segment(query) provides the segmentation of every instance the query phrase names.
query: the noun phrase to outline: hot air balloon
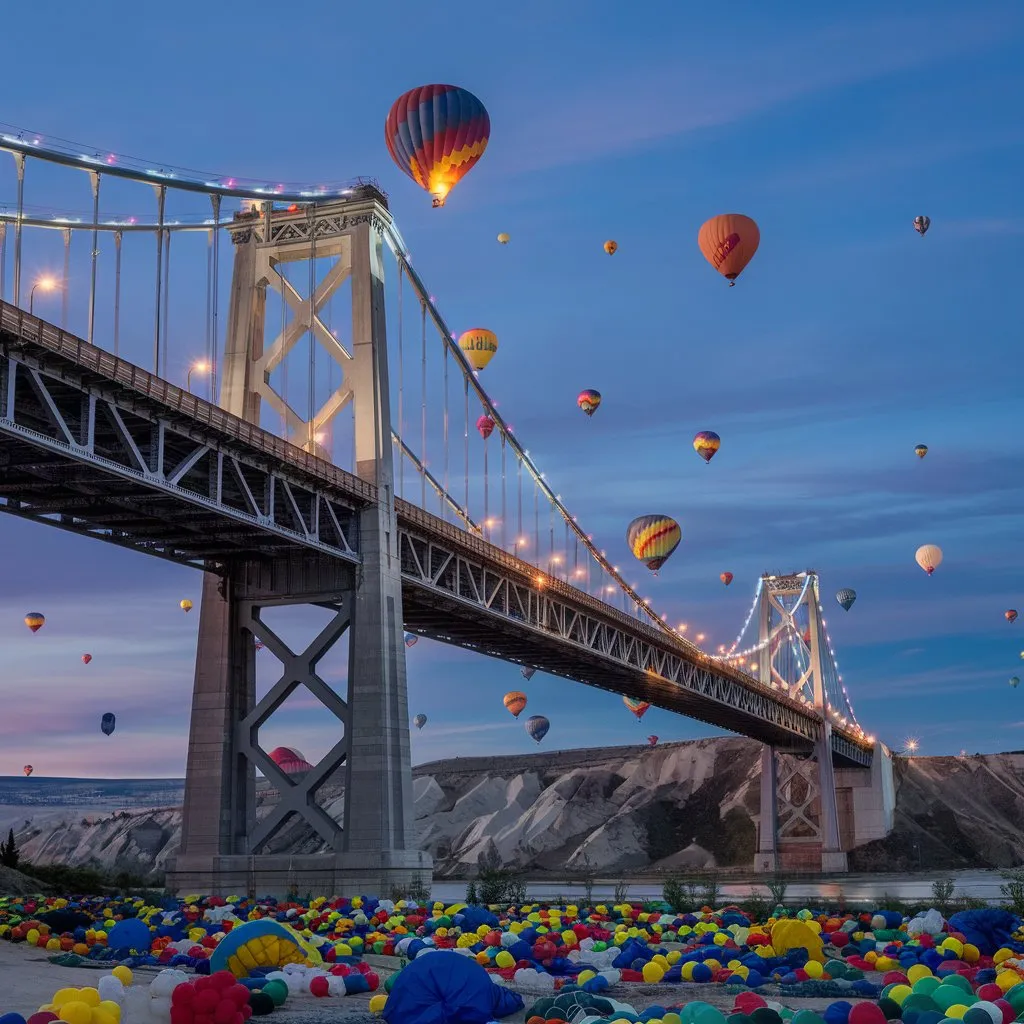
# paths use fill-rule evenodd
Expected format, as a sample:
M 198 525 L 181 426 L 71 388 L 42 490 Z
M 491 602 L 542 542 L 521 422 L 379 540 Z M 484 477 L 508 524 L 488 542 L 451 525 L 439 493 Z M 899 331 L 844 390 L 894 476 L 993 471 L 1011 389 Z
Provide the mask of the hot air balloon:
M 504 706 L 513 716 L 517 718 L 527 705 L 527 699 L 526 695 L 519 691 L 512 691 L 505 694 L 503 701 Z
M 705 430 L 697 433 L 693 440 L 693 448 L 702 459 L 707 463 L 709 463 L 721 446 L 721 439 L 715 432 Z
M 84 653 L 81 657 L 82 662 L 87 665 L 91 662 L 93 656 L 89 653 Z
M 941 565 L 943 558 L 943 552 L 937 545 L 929 544 L 925 544 L 918 548 L 915 558 L 920 567 L 930 576 Z
M 601 403 L 602 399 L 600 392 L 588 388 L 580 392 L 577 398 L 577 405 L 588 417 L 592 416 Z
M 502 232 L 497 235 L 497 241 L 503 245 L 507 245 L 510 240 L 510 235 L 504 232 Z
M 25 616 L 24 621 L 25 625 L 29 628 L 31 632 L 35 633 L 45 625 L 45 616 L 37 612 L 30 612 Z
M 724 585 L 729 586 L 734 578 L 734 573 L 726 571 L 720 574 L 720 580 Z
M 618 249 L 618 245 L 616 241 L 612 240 L 607 240 L 603 247 L 605 252 L 609 255 L 613 255 Z
M 190 612 L 193 606 L 193 602 L 188 599 L 184 599 L 180 601 L 179 605 L 182 611 L 186 613 Z
M 25 776 L 28 777 L 33 773 L 34 769 L 33 765 L 25 765 L 22 770 Z
M 702 225 L 698 234 L 698 244 L 702 253 L 711 265 L 729 281 L 731 287 L 755 254 L 759 245 L 760 235 L 757 224 L 749 217 L 739 214 L 725 214 L 711 218 Z
M 481 328 L 473 328 L 463 333 L 458 340 L 459 347 L 474 370 L 480 371 L 486 367 L 498 349 L 498 340 L 494 332 Z
M 913 225 L 915 230 L 923 237 L 930 227 L 930 218 L 925 215 L 919 215 L 914 218 Z
M 928 451 L 928 446 L 924 444 L 919 444 L 915 446 L 914 452 L 917 456 L 922 459 L 927 455 Z
M 1009 683 L 1010 687 L 1014 688 L 1018 688 L 1020 681 L 1018 676 L 1014 676 L 1010 678 Z
M 637 700 L 624 696 L 622 699 L 626 707 L 636 716 L 639 721 L 650 707 L 649 703 L 641 700 Z
M 526 721 L 525 726 L 527 732 L 539 745 L 550 729 L 550 722 L 546 717 L 539 715 L 533 715 Z
M 412 648 L 418 641 L 419 637 L 414 634 L 406 632 L 404 635 L 404 643 L 407 648 Z
M 259 651 L 265 649 L 266 646 L 265 643 L 259 640 L 254 640 L 254 650 Z
M 285 774 L 299 774 L 311 770 L 313 766 L 297 748 L 279 747 L 270 752 L 269 757 Z
M 1004 612 L 1004 616 L 1007 621 L 1012 624 L 1018 617 L 1018 613 L 1016 609 L 1009 609 Z
M 537 670 L 535 667 L 522 667 L 520 671 L 523 678 L 529 681 L 533 677 Z
M 480 416 L 476 423 L 477 429 L 481 436 L 484 440 L 488 439 L 495 427 L 495 422 L 490 416 L 485 414 Z
M 422 729 L 428 720 L 426 715 L 421 713 L 414 716 L 413 723 L 417 729 Z
M 681 538 L 681 530 L 679 525 L 673 518 L 663 515 L 644 515 L 633 520 L 627 530 L 626 538 L 633 555 L 651 570 L 656 573 L 679 545 Z
M 848 612 L 856 600 L 857 596 L 855 591 L 849 588 L 844 588 L 837 591 L 835 596 L 837 601 L 844 610 Z
M 115 731 L 116 723 L 116 716 L 112 713 L 106 713 L 102 716 L 101 723 L 101 730 L 105 735 L 109 736 Z
M 659 737 L 656 735 L 650 735 L 647 739 L 649 746 L 654 747 L 657 745 Z
M 452 85 L 434 84 L 412 89 L 398 98 L 392 106 L 385 123 L 385 140 L 390 154 L 396 165 L 432 196 L 434 208 L 443 206 L 450 191 L 477 163 L 485 150 L 489 139 L 490 125 L 488 114 L 480 100 L 467 90 Z

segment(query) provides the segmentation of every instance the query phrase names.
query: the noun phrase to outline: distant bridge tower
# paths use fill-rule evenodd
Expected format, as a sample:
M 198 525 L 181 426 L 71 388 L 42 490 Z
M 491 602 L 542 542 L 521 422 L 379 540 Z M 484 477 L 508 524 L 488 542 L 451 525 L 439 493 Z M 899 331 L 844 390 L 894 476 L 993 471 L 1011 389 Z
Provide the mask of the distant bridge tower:
M 349 402 L 354 406 L 355 472 L 376 490 L 348 529 L 360 564 L 311 552 L 307 557 L 240 559 L 223 578 L 208 574 L 204 579 L 186 778 L 181 847 L 167 884 L 178 891 L 284 893 L 289 886 L 316 893 L 390 892 L 391 886 L 430 879 L 432 860 L 417 849 L 413 815 L 402 598 L 397 542 L 384 300 L 383 234 L 393 228 L 383 195 L 366 186 L 346 200 L 275 212 L 270 202 L 237 215 L 227 227 L 235 247 L 226 347 L 219 403 L 226 411 L 259 425 L 262 402 L 271 406 L 305 450 L 324 457 L 317 436 Z M 298 686 L 305 686 L 339 721 L 338 740 L 324 759 L 301 777 L 285 775 L 259 744 L 258 730 Z M 270 373 L 308 331 L 340 369 L 341 384 L 308 422 L 299 416 L 270 385 Z M 330 608 L 335 616 L 304 651 L 293 652 L 260 618 L 263 607 L 302 604 Z M 308 824 L 329 852 L 313 855 L 274 855 L 267 848 L 281 828 L 295 817 Z M 351 346 L 340 343 L 318 319 L 318 311 L 348 280 L 351 290 Z M 346 631 L 349 638 L 348 694 L 344 700 L 318 677 L 317 664 Z M 317 258 L 334 259 L 326 276 L 305 296 L 289 283 L 282 264 Z M 282 676 L 261 701 L 256 701 L 256 639 L 282 662 Z M 269 345 L 265 343 L 267 288 L 278 291 L 294 316 Z M 341 826 L 318 804 L 318 790 L 331 775 L 345 782 L 344 820 Z M 256 514 L 271 514 L 284 501 L 298 517 L 317 515 L 317 510 L 300 509 L 290 495 L 254 495 L 241 483 Z M 271 815 L 257 822 L 255 804 L 256 767 L 282 795 Z
M 837 773 L 833 765 L 831 726 L 833 710 L 841 705 L 834 692 L 839 686 L 821 620 L 818 574 L 810 571 L 786 576 L 763 575 L 759 593 L 758 676 L 761 681 L 814 708 L 822 719 L 819 733 L 812 751 L 785 751 L 765 744 L 762 754 L 761 799 L 759 839 L 755 865 L 758 871 L 770 872 L 784 869 L 843 873 L 847 871 L 847 850 L 856 842 L 851 833 L 843 843 L 837 794 Z M 848 809 L 847 819 L 852 818 L 853 806 Z

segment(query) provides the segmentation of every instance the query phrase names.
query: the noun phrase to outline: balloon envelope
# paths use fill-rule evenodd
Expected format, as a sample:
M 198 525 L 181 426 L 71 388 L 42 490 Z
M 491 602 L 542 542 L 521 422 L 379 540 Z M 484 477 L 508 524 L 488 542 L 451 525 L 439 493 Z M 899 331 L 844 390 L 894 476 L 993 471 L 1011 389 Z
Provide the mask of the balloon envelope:
M 479 371 L 486 367 L 498 349 L 498 339 L 494 333 L 488 330 L 480 328 L 473 328 L 463 333 L 458 340 L 459 347 L 466 357 L 473 369 Z
M 34 769 L 32 765 L 25 765 L 23 768 L 23 774 L 27 777 L 33 773 Z
M 592 416 L 601 403 L 602 399 L 601 393 L 594 389 L 585 389 L 578 394 L 577 403 L 578 407 L 588 416 Z
M 623 702 L 628 709 L 640 720 L 646 712 L 652 706 L 647 702 L 623 696 Z
M 655 514 L 637 517 L 629 525 L 626 538 L 633 555 L 655 573 L 672 554 L 681 541 L 681 528 L 675 520 L 668 516 Z
M 45 616 L 37 612 L 29 612 L 24 619 L 25 625 L 34 633 L 38 631 L 45 623 Z
M 1018 613 L 1016 609 L 1008 609 L 1004 614 L 1004 616 L 1009 623 L 1015 622 L 1018 617 Z
M 930 217 L 923 215 L 918 215 L 914 220 L 913 225 L 915 230 L 923 237 L 931 225 Z
M 917 444 L 914 449 L 915 453 L 918 457 L 923 459 L 928 453 L 928 446 L 923 444 Z
M 193 606 L 193 602 L 188 599 L 182 599 L 179 604 L 180 608 L 186 613 L 190 612 Z
M 116 716 L 112 713 L 106 713 L 102 716 L 101 723 L 101 729 L 104 734 L 108 736 L 112 734 L 115 730 L 116 724 Z
M 936 545 L 930 544 L 926 544 L 919 547 L 915 555 L 915 559 L 920 567 L 930 576 L 941 564 L 943 560 L 943 551 Z
M 404 635 L 404 643 L 407 648 L 412 648 L 418 641 L 419 637 L 414 634 L 406 632 Z
M 546 717 L 539 715 L 529 717 L 525 724 L 526 732 L 539 744 L 549 731 L 550 723 Z
M 269 755 L 272 761 L 287 774 L 298 774 L 312 769 L 313 765 L 306 760 L 304 756 L 297 748 L 279 747 L 271 751 Z
M 656 735 L 650 735 L 648 738 L 648 744 L 652 747 L 656 746 L 658 742 L 659 737 Z
M 497 235 L 497 240 L 503 245 L 507 244 L 510 240 L 510 234 L 502 232 Z
M 527 698 L 525 694 L 519 691 L 512 691 L 505 694 L 503 701 L 504 706 L 513 716 L 517 718 L 527 705 Z
M 421 713 L 414 716 L 413 723 L 417 729 L 421 729 L 426 724 L 428 720 L 426 715 Z
M 89 653 L 84 653 L 81 657 L 82 662 L 87 665 L 91 662 L 93 656 Z
M 707 463 L 709 463 L 721 446 L 721 440 L 717 433 L 710 431 L 700 431 L 695 436 L 693 442 L 694 449 L 701 458 Z
M 609 255 L 613 255 L 617 251 L 618 245 L 616 241 L 612 240 L 609 240 L 605 242 L 603 247 L 605 252 Z
M 1017 688 L 1020 682 L 1019 677 L 1015 676 L 1010 678 L 1009 685 L 1013 688 Z
M 524 679 L 528 681 L 533 677 L 537 670 L 535 667 L 526 666 L 521 668 L 520 672 Z
M 844 588 L 837 591 L 836 596 L 837 601 L 844 610 L 848 611 L 856 601 L 857 596 L 855 591 L 849 588 Z
M 477 429 L 481 436 L 484 440 L 488 439 L 495 427 L 495 421 L 488 415 L 484 414 L 479 417 L 476 424 Z
M 742 214 L 724 214 L 711 218 L 702 225 L 698 234 L 698 244 L 701 251 L 710 264 L 732 284 L 756 253 L 760 239 L 759 228 L 754 220 Z
M 734 578 L 734 573 L 726 571 L 720 574 L 720 579 L 723 584 L 727 586 L 730 585 Z
M 490 131 L 489 117 L 481 101 L 467 90 L 452 85 L 430 84 L 409 90 L 395 101 L 386 119 L 385 130 L 386 145 L 395 164 L 425 190 L 432 194 L 434 207 L 443 206 L 449 192 L 478 162 L 488 143 Z

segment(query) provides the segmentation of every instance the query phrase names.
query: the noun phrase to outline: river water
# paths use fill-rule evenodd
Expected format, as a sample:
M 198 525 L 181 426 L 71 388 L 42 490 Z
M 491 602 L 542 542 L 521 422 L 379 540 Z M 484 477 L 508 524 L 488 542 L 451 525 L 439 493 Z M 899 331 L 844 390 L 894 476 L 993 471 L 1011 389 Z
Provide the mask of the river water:
M 960 873 L 944 872 L 911 875 L 885 874 L 854 874 L 817 880 L 794 880 L 787 885 L 786 904 L 813 902 L 834 906 L 840 899 L 859 904 L 881 899 L 885 895 L 910 903 L 928 902 L 932 895 L 932 885 L 935 880 L 953 878 L 958 894 L 983 899 L 992 903 L 1001 902 L 1000 886 L 1004 879 L 998 871 L 973 871 Z M 584 888 L 579 882 L 555 882 L 546 880 L 527 882 L 528 897 L 535 902 L 551 901 L 558 897 L 574 900 L 584 898 Z M 755 880 L 737 880 L 721 884 L 723 902 L 741 900 L 753 892 L 769 899 L 766 887 Z M 448 903 L 464 900 L 467 883 L 435 880 L 431 888 L 431 898 Z M 660 899 L 662 895 L 662 881 L 651 880 L 629 883 L 627 899 L 637 901 Z M 593 886 L 594 900 L 611 901 L 615 890 L 615 881 L 599 880 Z

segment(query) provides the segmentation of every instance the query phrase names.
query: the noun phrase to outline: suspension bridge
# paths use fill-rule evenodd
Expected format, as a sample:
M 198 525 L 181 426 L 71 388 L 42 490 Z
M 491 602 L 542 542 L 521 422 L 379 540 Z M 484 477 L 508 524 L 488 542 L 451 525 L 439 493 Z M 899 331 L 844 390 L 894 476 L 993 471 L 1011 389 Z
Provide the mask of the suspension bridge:
M 151 164 L 0 126 L 14 203 L 0 209 L 0 511 L 204 570 L 181 848 L 171 883 L 190 890 L 280 889 L 285 875 L 319 891 L 380 890 L 430 871 L 430 860 L 415 847 L 403 635 L 407 631 L 640 700 L 764 742 L 759 866 L 770 871 L 797 848 L 824 870 L 843 869 L 846 848 L 891 828 L 891 777 L 887 751 L 859 725 L 835 660 L 814 571 L 761 577 L 743 627 L 732 645 L 710 654 L 674 627 L 630 584 L 555 492 L 475 373 L 415 268 L 379 185 L 369 178 L 316 188 L 229 178 Z M 259 745 L 259 728 L 302 685 L 339 719 L 338 743 L 303 779 L 286 776 Z M 293 652 L 260 615 L 263 609 L 296 603 L 327 607 L 333 617 L 307 649 Z M 317 833 L 331 854 L 281 859 L 262 851 L 293 815 Z M 349 645 L 348 693 L 341 696 L 317 675 L 317 663 L 346 632 Z M 347 792 L 343 824 L 328 816 L 316 801 L 319 788 L 340 770 Z M 280 679 L 259 697 L 254 674 L 257 642 L 282 663 Z M 255 819 L 256 769 L 282 792 L 270 818 Z M 92 203 L 84 214 L 62 207 L 75 187 Z M 47 292 L 47 318 L 34 314 Z

